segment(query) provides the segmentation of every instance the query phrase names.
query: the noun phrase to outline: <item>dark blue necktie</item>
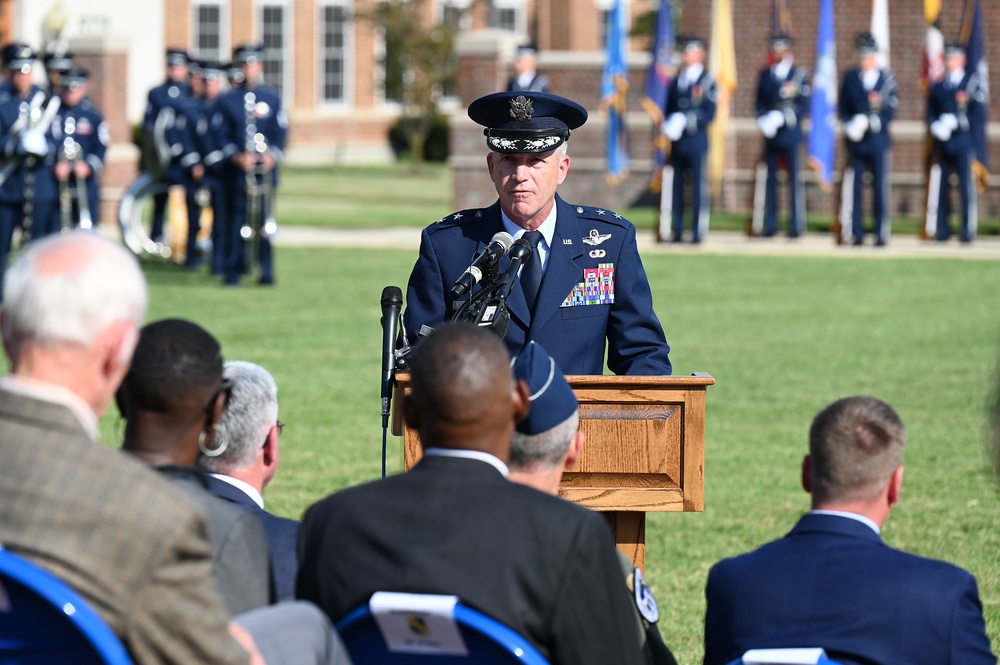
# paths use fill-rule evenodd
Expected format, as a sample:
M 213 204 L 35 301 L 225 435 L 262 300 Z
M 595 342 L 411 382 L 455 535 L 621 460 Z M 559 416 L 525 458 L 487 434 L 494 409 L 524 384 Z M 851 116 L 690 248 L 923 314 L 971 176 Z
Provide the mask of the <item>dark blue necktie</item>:
M 531 244 L 532 252 L 531 257 L 523 267 L 520 279 L 522 288 L 529 310 L 533 312 L 542 277 L 542 262 L 538 252 L 540 242 L 543 236 L 539 230 L 526 232 L 522 237 Z

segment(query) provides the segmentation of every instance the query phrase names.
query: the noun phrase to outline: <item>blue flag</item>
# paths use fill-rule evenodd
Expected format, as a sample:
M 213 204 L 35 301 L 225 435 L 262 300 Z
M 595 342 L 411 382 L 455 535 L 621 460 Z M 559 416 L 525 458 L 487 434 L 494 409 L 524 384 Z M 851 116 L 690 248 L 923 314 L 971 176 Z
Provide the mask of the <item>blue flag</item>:
M 961 40 L 966 46 L 966 69 L 978 73 L 981 86 L 988 101 L 989 76 L 983 38 L 981 9 L 979 0 L 966 0 L 961 31 Z M 975 167 L 977 175 L 984 184 L 988 173 L 989 158 L 986 128 L 988 117 L 988 109 L 984 113 L 970 118 L 970 127 L 973 137 L 977 163 Z
M 660 125 L 664 120 L 664 111 L 669 87 L 674 75 L 674 55 L 675 35 L 670 0 L 660 0 L 652 46 L 652 60 L 647 75 L 645 87 L 645 96 L 642 102 L 643 108 L 651 115 L 658 134 Z
M 608 129 L 607 138 L 607 170 L 606 177 L 609 183 L 617 185 L 628 176 L 630 167 L 627 130 L 625 122 L 627 94 L 629 85 L 628 78 L 628 69 L 625 56 L 625 18 L 623 0 L 615 0 L 614 6 L 608 17 L 606 45 L 606 61 L 602 79 L 602 104 L 607 112 Z
M 816 61 L 811 102 L 811 114 L 812 124 L 808 144 L 808 158 L 810 166 L 817 170 L 821 188 L 828 192 L 831 186 L 835 159 L 836 142 L 837 86 L 836 47 L 832 0 L 822 0 L 818 24 Z

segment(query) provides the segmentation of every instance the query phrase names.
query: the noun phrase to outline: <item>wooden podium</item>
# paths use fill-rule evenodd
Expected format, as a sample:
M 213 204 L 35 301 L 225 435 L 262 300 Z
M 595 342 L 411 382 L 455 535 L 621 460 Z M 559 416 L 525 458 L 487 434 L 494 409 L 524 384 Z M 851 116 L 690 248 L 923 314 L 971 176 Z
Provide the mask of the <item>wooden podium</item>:
M 710 375 L 699 373 L 691 376 L 640 377 L 626 376 L 566 376 L 580 403 L 581 430 L 587 435 L 582 455 L 576 467 L 563 475 L 559 494 L 567 499 L 604 513 L 612 527 L 618 547 L 642 569 L 645 561 L 645 514 L 649 511 L 702 511 L 704 506 L 704 449 L 706 388 L 716 382 Z M 409 389 L 409 375 L 398 373 L 392 434 L 404 436 L 404 469 L 409 470 L 421 457 L 418 432 L 404 426 L 400 407 Z

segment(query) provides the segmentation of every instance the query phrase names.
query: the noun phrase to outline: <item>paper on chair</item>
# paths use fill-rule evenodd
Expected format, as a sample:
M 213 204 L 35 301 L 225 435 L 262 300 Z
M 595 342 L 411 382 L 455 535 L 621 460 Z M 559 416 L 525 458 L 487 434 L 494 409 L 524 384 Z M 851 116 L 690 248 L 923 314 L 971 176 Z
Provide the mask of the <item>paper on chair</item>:
M 817 665 L 826 654 L 823 648 L 785 648 L 781 649 L 755 649 L 747 651 L 743 656 L 743 665 Z
M 458 601 L 457 596 L 400 593 L 390 592 L 376 592 L 369 602 L 369 607 L 389 650 L 393 652 L 466 656 L 468 651 L 455 619 L 455 607 Z

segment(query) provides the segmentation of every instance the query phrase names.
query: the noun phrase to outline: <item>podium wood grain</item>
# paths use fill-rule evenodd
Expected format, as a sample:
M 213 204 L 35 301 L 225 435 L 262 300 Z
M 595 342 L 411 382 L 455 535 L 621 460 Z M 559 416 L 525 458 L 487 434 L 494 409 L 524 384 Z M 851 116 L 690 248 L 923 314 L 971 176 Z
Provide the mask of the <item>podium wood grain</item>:
M 713 376 L 698 373 L 688 377 L 566 376 L 580 403 L 581 428 L 587 438 L 580 461 L 573 470 L 564 473 L 559 494 L 567 499 L 604 513 L 614 533 L 617 546 L 640 567 L 645 567 L 645 513 L 650 511 L 665 512 L 700 511 L 704 510 L 704 451 L 706 388 L 715 383 Z M 400 407 L 408 392 L 408 374 L 398 373 L 392 433 L 404 437 L 404 467 L 407 471 L 420 459 L 419 434 L 403 424 Z

